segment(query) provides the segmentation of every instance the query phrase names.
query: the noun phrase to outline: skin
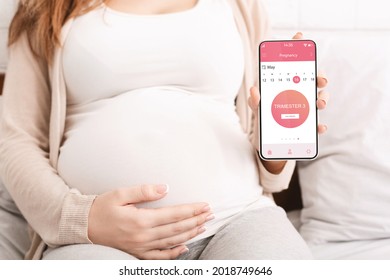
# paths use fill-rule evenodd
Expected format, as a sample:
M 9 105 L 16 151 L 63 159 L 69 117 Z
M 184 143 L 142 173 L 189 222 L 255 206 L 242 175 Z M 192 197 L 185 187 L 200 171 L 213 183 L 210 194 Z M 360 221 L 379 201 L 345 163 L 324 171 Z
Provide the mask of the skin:
M 202 233 L 206 230 L 204 224 L 208 221 L 214 218 L 209 206 L 207 203 L 197 203 L 178 205 L 155 209 L 137 208 L 134 204 L 142 202 L 158 200 L 166 196 L 168 192 L 167 185 L 143 185 L 129 188 L 124 188 L 108 192 L 98 196 L 93 203 L 89 215 L 89 219 L 88 232 L 90 240 L 95 244 L 99 244 L 119 249 L 141 259 L 173 259 L 183 253 L 187 252 L 188 248 L 182 244 L 194 237 Z
M 162 199 L 167 195 L 169 190 L 166 185 L 143 185 L 114 190 L 97 196 L 90 209 L 88 224 L 88 235 L 91 242 L 119 249 L 128 253 L 140 259 L 174 259 L 189 250 L 183 243 L 206 231 L 205 223 L 215 218 L 209 205 L 205 202 L 177 205 L 155 209 L 136 208 L 137 203 Z M 105 2 L 108 7 L 122 12 L 147 15 L 171 13 L 183 11 L 195 6 L 198 0 L 150 0 L 146 1 L 140 0 L 110 0 Z M 252 87 L 250 91 L 249 103 L 257 119 L 257 113 L 260 96 L 258 88 Z M 276 174 L 281 172 L 286 162 L 282 161 L 262 162 L 269 172 Z M 317 105 L 319 109 L 324 109 L 329 95 L 320 90 Z M 321 89 L 327 85 L 326 78 L 318 76 L 318 85 Z M 319 124 L 319 133 L 326 131 L 326 126 Z M 302 34 L 298 33 L 293 37 L 297 39 L 302 38 Z
M 128 13 L 135 14 L 150 15 L 172 13 L 179 12 L 187 10 L 193 8 L 196 4 L 198 0 L 163 0 L 165 1 L 157 0 L 150 0 L 146 1 L 138 0 L 105 0 L 106 5 L 115 10 Z

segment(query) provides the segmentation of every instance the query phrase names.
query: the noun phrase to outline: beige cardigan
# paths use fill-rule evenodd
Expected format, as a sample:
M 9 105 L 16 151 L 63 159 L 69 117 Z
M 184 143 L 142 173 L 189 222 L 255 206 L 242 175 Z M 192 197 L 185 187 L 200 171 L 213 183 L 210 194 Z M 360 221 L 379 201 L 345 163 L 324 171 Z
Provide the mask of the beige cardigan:
M 9 61 L 4 89 L 4 106 L 0 129 L 0 175 L 11 195 L 32 229 L 32 246 L 25 258 L 40 258 L 46 245 L 54 247 L 69 244 L 90 243 L 87 233 L 89 211 L 95 196 L 81 194 L 78 190 L 70 188 L 58 175 L 56 170 L 60 147 L 62 143 L 65 123 L 66 105 L 66 92 L 62 69 L 62 48 L 56 49 L 52 66 L 45 64 L 33 55 L 25 36 L 9 48 Z M 237 112 L 240 117 L 243 128 L 251 138 L 252 114 L 247 103 L 250 87 L 258 83 L 257 69 L 258 65 L 257 50 L 260 40 L 265 36 L 267 29 L 264 8 L 259 0 L 230 0 L 238 28 L 243 40 L 246 64 L 244 80 L 237 97 Z M 270 193 L 279 191 L 287 187 L 295 165 L 295 161 L 289 161 L 281 174 L 277 175 L 269 174 L 259 160 L 260 183 L 266 192 Z M 69 20 L 62 29 L 62 41 L 64 41 L 73 21 Z

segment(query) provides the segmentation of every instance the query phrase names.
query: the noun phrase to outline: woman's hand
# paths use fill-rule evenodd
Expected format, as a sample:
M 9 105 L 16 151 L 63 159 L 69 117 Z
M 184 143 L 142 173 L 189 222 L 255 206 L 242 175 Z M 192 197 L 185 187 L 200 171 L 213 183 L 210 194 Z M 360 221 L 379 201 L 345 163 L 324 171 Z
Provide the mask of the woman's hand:
M 254 128 L 254 136 L 252 139 L 252 144 L 256 149 L 258 153 L 258 145 L 259 141 L 258 120 L 258 110 L 260 99 L 260 95 L 258 87 L 252 87 L 250 90 L 250 95 L 248 103 L 254 114 L 254 119 L 255 123 Z M 327 103 L 329 98 L 329 94 L 322 89 L 327 86 L 327 79 L 322 75 L 317 76 L 317 85 L 320 90 L 318 91 L 317 96 L 317 108 L 321 110 L 326 108 Z M 274 174 L 279 174 L 283 169 L 287 161 L 262 161 L 266 169 L 270 172 Z M 324 133 L 327 129 L 326 125 L 322 124 L 318 124 L 318 133 L 320 134 Z M 292 39 L 302 39 L 302 33 L 298 32 Z
M 97 196 L 91 208 L 89 216 L 88 234 L 90 239 L 93 243 L 107 246 L 119 249 L 128 253 L 140 259 L 174 259 L 183 253 L 187 252 L 188 248 L 182 244 L 205 231 L 204 223 L 214 218 L 207 203 L 194 203 L 154 209 L 138 208 L 134 205 L 142 202 L 159 200 L 165 196 L 168 190 L 166 185 L 144 185 L 135 187 L 119 189 Z

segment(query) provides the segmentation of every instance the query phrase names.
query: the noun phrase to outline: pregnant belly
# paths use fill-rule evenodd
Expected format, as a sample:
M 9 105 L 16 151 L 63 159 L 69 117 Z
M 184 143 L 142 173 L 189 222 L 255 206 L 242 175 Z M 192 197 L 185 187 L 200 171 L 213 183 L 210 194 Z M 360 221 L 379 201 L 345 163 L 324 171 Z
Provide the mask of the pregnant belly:
M 199 201 L 209 201 L 214 197 L 220 197 L 222 193 L 226 193 L 230 186 L 240 181 L 247 185 L 249 180 L 251 186 L 248 195 L 253 199 L 254 192 L 258 196 L 259 188 L 254 186 L 257 176 L 253 163 L 253 152 L 240 126 L 233 110 L 225 104 L 218 104 L 214 101 L 181 93 L 164 90 L 151 90 L 127 93 L 113 98 L 69 109 L 64 143 L 61 148 L 58 167 L 59 173 L 70 187 L 76 188 L 85 194 L 98 194 L 121 187 L 128 187 L 144 184 L 169 184 L 170 194 L 161 201 L 150 203 L 149 207 L 153 207 Z M 236 195 L 232 192 L 232 197 L 226 196 L 226 203 Z

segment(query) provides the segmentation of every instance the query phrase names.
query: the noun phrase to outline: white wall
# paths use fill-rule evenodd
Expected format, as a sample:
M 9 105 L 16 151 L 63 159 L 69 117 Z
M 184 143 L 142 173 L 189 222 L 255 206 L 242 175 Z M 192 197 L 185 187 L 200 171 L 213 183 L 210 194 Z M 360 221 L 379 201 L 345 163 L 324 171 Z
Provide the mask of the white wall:
M 5 72 L 6 68 L 7 58 L 6 50 L 8 33 L 8 27 L 16 8 L 17 4 L 17 0 L 0 0 L 0 72 Z M 1 114 L 2 106 L 2 99 L 0 96 L 0 112 Z
M 390 5 L 390 1 L 386 0 L 329 0 L 325 1 L 321 0 L 265 0 L 268 6 L 268 9 L 271 16 L 272 24 L 276 30 L 297 30 L 310 31 L 314 30 L 331 31 L 338 31 L 342 30 L 355 31 L 367 31 L 390 30 L 390 18 L 389 13 Z
M 358 59 L 362 60 L 370 50 L 367 47 L 371 48 L 371 43 L 382 42 L 390 37 L 390 1 L 386 0 L 329 0 L 325 1 L 321 0 L 263 0 L 266 2 L 273 31 L 271 35 L 274 38 L 289 38 L 298 31 L 303 32 L 305 38 L 312 39 L 317 42 L 319 63 L 318 68 L 319 72 L 326 73 L 329 77 L 330 72 L 335 72 L 329 61 L 336 58 L 335 56 L 342 56 L 352 63 Z M 335 47 L 340 47 L 340 54 L 334 51 Z M 377 54 L 382 53 L 381 47 L 377 47 Z
M 17 4 L 17 0 L 0 0 L 0 72 L 4 72 L 6 68 L 6 60 L 7 56 L 6 53 L 6 49 L 8 33 L 8 27 Z

